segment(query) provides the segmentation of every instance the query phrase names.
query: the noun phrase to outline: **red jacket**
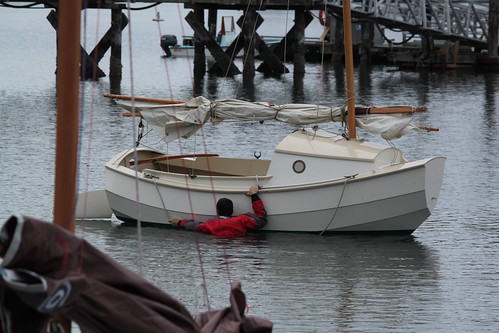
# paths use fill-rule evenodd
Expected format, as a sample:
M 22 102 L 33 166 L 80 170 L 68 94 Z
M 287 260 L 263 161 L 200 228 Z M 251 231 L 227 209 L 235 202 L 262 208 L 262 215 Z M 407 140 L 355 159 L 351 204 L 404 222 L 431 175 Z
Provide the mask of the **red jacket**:
M 220 217 L 203 222 L 185 219 L 179 222 L 179 227 L 187 230 L 191 230 L 219 236 L 230 236 L 242 234 L 252 230 L 256 230 L 262 228 L 267 222 L 267 215 L 263 203 L 255 193 L 252 197 L 252 206 L 254 213 L 247 213 L 233 217 Z

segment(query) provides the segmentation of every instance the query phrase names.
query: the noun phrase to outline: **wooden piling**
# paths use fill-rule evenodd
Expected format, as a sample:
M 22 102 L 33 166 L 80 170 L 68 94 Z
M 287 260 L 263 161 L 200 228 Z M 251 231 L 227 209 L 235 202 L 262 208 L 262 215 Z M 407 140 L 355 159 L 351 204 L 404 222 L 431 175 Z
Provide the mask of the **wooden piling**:
M 112 35 L 110 49 L 111 47 L 110 62 L 110 89 L 111 93 L 117 94 L 121 93 L 122 65 L 122 13 L 121 9 L 111 9 L 111 23 L 110 34 Z
M 228 55 L 224 52 L 220 46 L 204 27 L 203 22 L 195 12 L 190 12 L 185 18 L 188 23 L 195 32 L 195 44 L 199 44 L 199 50 L 195 49 L 194 70 L 194 76 L 199 77 L 203 76 L 205 72 L 205 51 L 204 47 L 206 46 L 215 59 L 223 74 L 230 76 L 241 73 L 239 70 L 234 64 Z
M 256 12 L 255 8 L 251 7 L 245 12 L 246 19 L 243 24 L 242 30 L 242 34 L 244 38 L 244 45 L 243 78 L 246 80 L 255 77 L 255 62 L 254 64 L 255 56 L 255 44 L 253 36 L 256 19 Z
M 363 64 L 371 64 L 371 49 L 374 43 L 374 23 L 370 21 L 364 21 L 361 25 L 361 46 L 360 50 L 361 50 L 360 62 Z
M 216 37 L 217 33 L 216 29 L 217 25 L 217 9 L 209 9 L 208 12 L 208 30 L 210 34 L 212 37 Z
M 294 52 L 294 73 L 305 73 L 305 31 L 306 23 L 305 14 L 305 10 L 304 6 L 299 8 L 295 9 L 295 14 L 296 40 Z
M 206 71 L 206 67 L 205 46 L 201 41 L 200 34 L 199 30 L 194 29 L 194 75 L 199 77 L 203 75 Z M 201 22 L 201 26 L 204 26 L 204 9 L 197 6 L 195 6 L 194 11 L 194 16 L 197 22 Z
M 499 9 L 499 1 L 495 0 L 489 0 L 489 17 L 488 40 L 488 52 L 490 57 L 498 57 L 498 31 Z

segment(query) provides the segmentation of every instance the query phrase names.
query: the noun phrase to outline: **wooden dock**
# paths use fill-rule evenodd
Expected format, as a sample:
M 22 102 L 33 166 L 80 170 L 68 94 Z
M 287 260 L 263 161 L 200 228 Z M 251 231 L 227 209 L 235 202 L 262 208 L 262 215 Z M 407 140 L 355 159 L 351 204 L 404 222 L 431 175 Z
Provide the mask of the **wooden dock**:
M 142 3 L 154 6 L 164 3 L 179 3 L 192 10 L 184 19 L 194 31 L 194 75 L 200 77 L 207 71 L 228 75 L 242 74 L 245 80 L 254 78 L 256 71 L 277 75 L 289 72 L 287 60 L 292 60 L 294 74 L 305 73 L 305 62 L 321 59 L 341 62 L 343 58 L 343 44 L 341 22 L 341 0 L 297 0 L 291 1 L 269 0 L 254 3 L 249 0 L 137 0 L 133 3 Z M 444 1 L 452 11 L 441 11 L 441 3 L 433 2 L 420 9 L 421 1 L 411 0 L 405 1 L 414 17 L 403 17 L 408 13 L 401 11 L 400 6 L 388 9 L 392 2 L 365 0 L 352 2 L 357 3 L 351 14 L 361 27 L 361 32 L 354 46 L 359 53 L 358 61 L 369 63 L 374 59 L 407 66 L 456 68 L 460 65 L 498 64 L 498 31 L 499 1 L 489 1 L 488 13 L 482 8 L 476 8 L 470 1 L 471 15 L 463 16 L 458 13 L 466 10 L 462 2 Z M 124 12 L 128 2 L 123 0 L 82 0 L 83 8 L 111 9 L 111 27 L 90 53 L 81 47 L 82 79 L 96 79 L 106 75 L 97 65 L 109 49 L 111 92 L 119 93 L 122 73 L 121 50 L 122 32 L 129 22 Z M 264 19 L 259 13 L 266 10 L 288 10 L 294 12 L 294 24 L 278 44 L 270 48 L 257 32 Z M 216 42 L 216 27 L 218 10 L 242 10 L 243 15 L 236 21 L 242 31 L 226 51 Z M 375 26 L 381 25 L 388 27 L 399 28 L 421 36 L 420 46 L 404 45 L 387 48 L 374 42 Z M 321 21 L 324 25 L 324 32 L 318 41 L 305 41 L 305 29 L 314 18 L 310 11 L 322 11 Z M 53 8 L 47 18 L 56 31 L 58 1 L 54 0 L 33 1 L 32 6 L 37 4 Z M 235 65 L 230 55 L 244 52 L 245 61 L 242 70 Z M 216 61 L 208 69 L 206 64 L 205 47 Z M 3 1 L 2 5 L 23 7 L 20 0 Z M 436 39 L 449 41 L 447 47 L 435 46 Z M 255 51 L 257 51 L 262 63 L 255 69 Z M 468 29 L 450 30 L 454 26 L 468 26 Z M 451 26 L 445 20 L 450 19 L 455 23 Z M 457 22 L 458 18 L 466 21 Z

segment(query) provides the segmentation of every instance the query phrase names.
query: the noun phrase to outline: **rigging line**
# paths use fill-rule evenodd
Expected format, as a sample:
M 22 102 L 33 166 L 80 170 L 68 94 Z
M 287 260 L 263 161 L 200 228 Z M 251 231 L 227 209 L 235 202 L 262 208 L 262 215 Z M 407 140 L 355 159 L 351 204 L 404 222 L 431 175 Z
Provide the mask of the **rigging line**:
M 206 278 L 203 262 L 202 253 L 200 246 L 199 235 L 198 237 L 197 232 L 195 236 L 196 242 L 196 248 L 201 271 L 202 279 L 202 283 L 204 295 L 207 305 L 207 306 L 210 311 L 210 306 L 207 287 Z M 191 191 L 189 185 L 189 177 L 185 177 L 185 189 L 186 189 L 190 212 L 193 217 L 194 215 L 193 200 L 191 195 Z M 177 136 L 179 137 L 178 144 L 180 155 L 183 151 L 181 136 L 179 134 L 181 130 L 177 121 L 176 126 Z M 168 85 L 170 93 L 173 100 L 173 91 L 169 74 L 169 70 L 167 65 L 167 61 L 165 61 L 165 66 L 166 74 L 168 78 Z M 193 91 L 194 91 L 195 84 L 189 59 L 188 57 L 189 72 L 191 79 Z M 177 9 L 180 17 L 181 17 L 179 4 L 177 2 Z M 181 20 L 181 24 L 182 32 L 185 35 L 183 23 L 182 24 L 183 20 Z M 185 160 L 181 159 L 183 168 L 186 168 Z M 201 132 L 203 136 L 203 142 L 204 140 L 204 136 L 203 127 L 201 127 Z M 171 107 L 175 114 L 176 107 Z M 215 196 L 214 191 L 212 191 L 214 199 L 215 201 Z M 206 145 L 205 147 L 205 153 L 206 151 Z M 168 168 L 170 167 L 168 163 Z M 212 187 L 213 189 L 213 182 Z
M 287 45 L 288 27 L 289 14 L 290 6 L 290 0 L 287 1 L 286 16 L 285 26 L 284 37 L 284 49 L 283 62 L 286 63 L 287 59 L 286 60 L 287 50 Z
M 247 4 L 246 9 L 243 10 L 243 20 L 241 25 L 242 27 L 242 29 L 244 29 L 246 22 L 247 17 L 251 3 L 253 1 L 249 0 Z M 222 87 L 221 92 L 225 84 L 226 79 L 227 81 L 228 71 L 229 70 L 227 70 L 223 80 L 222 83 Z M 246 53 L 244 51 L 243 66 L 243 70 L 246 63 L 247 57 Z M 235 96 L 238 96 L 239 89 L 240 85 L 240 82 L 237 86 L 235 93 Z M 241 34 L 243 33 L 242 31 Z
M 165 59 L 164 63 L 165 71 L 167 79 L 167 83 L 169 90 L 168 88 L 170 95 L 170 99 L 174 100 L 172 92 L 171 82 L 169 74 L 168 65 L 168 61 Z M 161 39 L 162 34 L 160 21 L 157 21 L 157 24 L 159 39 Z M 159 12 L 156 5 L 160 3 L 157 3 L 154 5 L 155 9 L 155 13 L 157 16 L 158 17 L 159 16 Z
M 162 205 L 167 217 L 166 219 L 168 220 L 170 219 L 170 215 L 169 212 L 166 207 L 162 196 L 159 190 L 156 180 L 153 179 L 154 184 L 156 188 L 158 195 L 162 204 Z
M 345 191 L 346 185 L 350 179 L 352 179 L 358 174 L 354 174 L 356 175 L 345 176 L 345 181 L 344 181 L 342 190 L 337 206 L 333 215 L 329 223 L 319 235 L 321 235 L 322 236 L 327 230 L 333 221 L 339 209 L 343 196 Z
M 208 310 L 210 310 L 210 304 L 208 296 L 207 284 L 204 269 L 202 256 L 202 252 L 200 246 L 198 235 L 196 235 L 196 246 L 198 253 L 199 260 L 201 268 L 203 281 L 202 285 Z M 215 186 L 213 181 L 213 177 L 211 172 L 211 168 L 210 159 L 206 156 L 207 169 L 209 173 L 209 178 L 214 207 L 216 207 L 217 200 L 216 199 Z M 224 256 L 225 260 L 224 260 L 227 270 L 229 282 L 232 282 L 229 268 L 228 257 L 227 249 L 225 243 L 223 246 Z M 204 126 L 201 126 L 200 133 L 205 153 L 209 152 L 207 149 L 206 138 L 204 134 Z M 192 205 L 191 206 L 191 213 L 193 212 Z M 191 192 L 188 189 L 189 197 Z M 194 138 L 197 139 L 197 133 Z M 193 145 L 196 147 L 196 144 Z
M 191 63 L 189 55 L 187 53 L 187 58 L 188 72 L 190 76 L 191 82 L 191 86 L 193 90 L 194 92 L 195 90 L 195 83 L 193 75 L 193 70 L 191 66 Z M 185 35 L 184 20 L 182 19 L 180 19 L 180 26 L 182 34 L 182 39 Z M 178 16 L 180 18 L 182 18 L 182 16 L 180 4 L 178 1 L 176 4 Z M 171 93 L 173 92 L 171 91 L 170 91 Z M 183 45 L 183 40 L 182 43 Z
M 224 75 L 224 79 L 222 80 L 222 84 L 220 90 L 222 93 L 225 86 L 225 82 L 227 81 L 228 73 L 229 73 L 230 67 L 227 67 L 227 69 Z M 230 57 L 230 61 L 233 62 L 237 55 L 236 52 L 236 48 L 234 48 Z M 244 28 L 244 24 L 246 20 L 246 12 L 244 12 L 242 25 Z M 241 34 L 238 34 L 236 38 L 235 43 L 237 44 L 240 38 L 241 38 Z M 237 95 L 237 88 L 236 90 L 236 97 Z M 249 2 L 248 5 L 249 7 Z
M 132 18 L 130 6 L 130 0 L 127 0 L 127 11 L 129 19 L 128 26 L 129 57 L 130 75 L 130 88 L 132 117 L 132 135 L 134 143 L 133 152 L 134 160 L 138 162 L 138 154 L 136 142 L 137 135 L 136 126 L 136 117 L 135 100 L 133 66 L 132 39 Z M 143 264 L 142 245 L 141 222 L 141 212 L 140 205 L 138 171 L 139 173 L 139 166 L 138 164 L 134 167 L 135 187 L 135 194 L 137 218 L 137 244 L 138 266 L 139 274 L 143 276 Z
M 330 20 L 328 20 L 329 15 L 327 9 L 327 2 L 324 2 L 324 8 L 323 13 L 326 17 L 325 16 L 326 20 L 324 22 L 324 33 L 322 42 L 321 57 L 321 68 L 323 68 L 324 64 L 325 46 L 326 38 L 328 34 L 332 34 L 330 30 L 326 35 L 325 31 L 330 28 Z M 325 71 L 321 71 L 321 78 L 323 81 L 324 72 Z
M 196 246 L 197 253 L 198 255 L 198 259 L 200 264 L 200 268 L 202 277 L 202 285 L 206 302 L 209 311 L 210 310 L 211 310 L 208 293 L 206 281 L 206 276 L 204 268 L 202 253 L 200 246 L 199 235 L 199 233 L 195 232 Z
M 279 144 L 278 143 L 276 139 L 273 135 L 272 132 L 268 126 L 264 121 L 263 123 L 262 123 L 270 136 L 274 142 L 275 145 Z
M 97 62 L 97 51 L 93 60 L 94 66 L 92 81 L 91 85 L 92 89 L 90 107 L 90 112 L 89 127 L 87 148 L 86 157 L 86 163 L 84 181 L 84 193 L 88 193 L 89 184 L 92 147 L 92 140 L 95 109 L 96 74 Z M 81 89 L 80 103 L 80 131 L 78 149 L 78 156 L 81 157 L 81 152 L 83 128 L 84 113 L 81 111 L 83 108 L 85 100 L 85 89 Z M 88 23 L 87 25 L 88 11 L 85 9 L 83 17 L 83 48 L 86 49 L 87 39 L 87 31 Z M 84 211 L 82 232 L 85 232 L 87 207 L 88 201 L 87 202 L 88 196 L 84 194 L 83 198 L 84 202 L 83 203 Z M 100 6 L 97 10 L 97 15 L 96 40 L 98 40 L 100 11 Z M 83 61 L 81 75 L 83 76 L 86 71 L 86 62 Z M 80 182 L 77 180 L 77 189 L 79 188 Z M 82 77 L 82 82 L 86 78 Z M 80 88 L 84 87 L 80 83 Z M 75 208 L 76 206 L 76 200 L 75 202 Z

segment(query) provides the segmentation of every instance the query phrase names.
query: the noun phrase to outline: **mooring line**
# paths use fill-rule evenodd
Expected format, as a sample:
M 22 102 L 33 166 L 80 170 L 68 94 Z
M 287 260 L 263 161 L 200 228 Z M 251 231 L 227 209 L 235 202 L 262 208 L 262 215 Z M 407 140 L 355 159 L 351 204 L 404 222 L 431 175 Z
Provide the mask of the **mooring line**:
M 344 194 L 346 186 L 349 180 L 354 178 L 359 174 L 353 174 L 355 175 L 345 176 L 344 175 L 345 179 L 343 186 L 342 192 L 339 199 L 337 206 L 333 215 L 330 221 L 323 231 L 318 235 L 323 235 L 327 230 L 332 223 L 338 211 Z

